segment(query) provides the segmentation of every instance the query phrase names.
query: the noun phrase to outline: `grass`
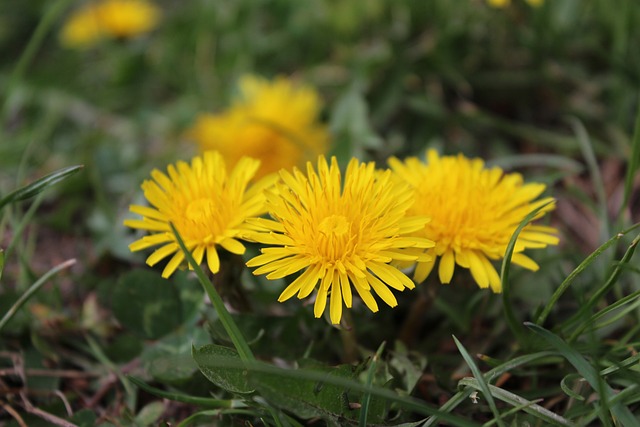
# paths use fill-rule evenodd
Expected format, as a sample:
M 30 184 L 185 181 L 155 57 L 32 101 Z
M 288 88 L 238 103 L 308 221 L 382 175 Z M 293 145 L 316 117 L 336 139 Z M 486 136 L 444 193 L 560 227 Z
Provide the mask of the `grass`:
M 483 1 L 329 0 L 156 1 L 163 11 L 163 22 L 152 32 L 130 40 L 107 40 L 83 51 L 61 47 L 57 35 L 70 12 L 82 2 L 58 1 L 8 2 L 0 6 L 0 343 L 0 423 L 10 426 L 69 425 L 257 425 L 280 426 L 321 425 L 576 425 L 632 426 L 639 423 L 640 272 L 637 265 L 640 148 L 640 28 L 640 8 L 634 0 L 621 0 L 615 8 L 606 0 L 553 0 L 535 8 L 516 0 L 506 9 L 491 9 Z M 259 249 L 250 245 L 245 260 L 223 255 L 224 274 L 213 278 L 183 271 L 166 280 L 127 247 L 136 237 L 121 225 L 130 204 L 144 203 L 139 185 L 151 171 L 196 153 L 183 134 L 199 112 L 225 109 L 236 92 L 235 81 L 245 73 L 294 76 L 316 87 L 324 103 L 322 120 L 329 126 L 334 142 L 331 151 L 344 166 L 353 155 L 385 165 L 388 157 L 422 156 L 427 146 L 448 154 L 463 153 L 523 174 L 527 180 L 545 183 L 557 204 L 548 221 L 560 231 L 561 245 L 531 252 L 541 268 L 533 273 L 506 262 L 502 265 L 503 296 L 479 289 L 461 268 L 447 287 L 432 276 L 415 290 L 397 294 L 398 306 L 371 313 L 354 303 L 349 330 L 334 328 L 301 301 L 276 302 L 284 284 L 248 275 L 242 264 Z

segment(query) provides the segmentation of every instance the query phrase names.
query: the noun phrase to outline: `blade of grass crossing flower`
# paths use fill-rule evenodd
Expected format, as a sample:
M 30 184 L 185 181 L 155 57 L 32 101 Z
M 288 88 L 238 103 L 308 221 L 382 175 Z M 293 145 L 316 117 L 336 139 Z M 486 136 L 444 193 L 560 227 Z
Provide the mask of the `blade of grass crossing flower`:
M 3 328 L 26 302 L 53 276 L 58 273 L 58 272 L 75 264 L 76 260 L 74 259 L 70 259 L 56 266 L 47 272 L 30 287 L 22 295 L 10 308 L 5 314 L 0 321 L 0 332 Z
M 338 386 L 352 392 L 369 393 L 373 396 L 385 399 L 391 404 L 393 403 L 409 411 L 428 416 L 434 415 L 454 426 L 467 427 L 477 427 L 479 424 L 456 415 L 444 412 L 430 406 L 423 401 L 414 398 L 401 396 L 394 391 L 390 389 L 374 385 L 368 387 L 361 382 L 353 379 L 333 375 L 329 375 L 324 371 L 320 371 L 308 369 L 284 369 L 256 360 L 244 362 L 236 358 L 211 355 L 201 360 L 201 366 L 211 366 L 217 369 L 242 369 L 247 371 L 250 382 L 258 389 L 266 379 L 262 374 L 301 381 L 316 382 Z M 277 402 L 270 402 L 276 405 Z
M 208 295 L 213 305 L 216 310 L 222 324 L 233 343 L 240 357 L 244 361 L 251 361 L 255 359 L 244 337 L 226 308 L 222 299 L 213 285 L 193 257 L 191 253 L 186 247 L 183 240 L 178 231 L 171 222 L 170 227 L 176 238 L 177 242 L 184 254 L 190 266 L 192 267 L 205 291 Z
M 581 264 L 572 271 L 556 290 L 551 297 L 548 303 L 540 313 L 535 323 L 539 325 L 543 324 L 549 314 L 561 296 L 566 291 L 577 276 L 593 263 L 595 259 L 601 255 L 605 251 L 620 240 L 625 235 L 639 227 L 640 227 L 640 222 L 627 229 L 618 233 L 613 237 L 603 244 L 586 258 Z
M 598 392 L 603 409 L 608 405 L 615 396 L 614 392 L 599 374 L 596 370 L 584 357 L 558 336 L 536 324 L 526 322 L 525 325 L 537 334 L 543 337 L 549 344 L 560 352 L 588 382 L 594 390 Z M 637 420 L 626 406 L 619 403 L 615 403 L 610 405 L 610 410 L 613 415 L 624 426 L 630 426 L 637 425 Z
M 78 165 L 61 169 L 36 180 L 26 186 L 14 191 L 1 199 L 0 200 L 0 209 L 12 202 L 24 200 L 31 198 L 43 191 L 48 187 L 53 185 L 66 178 L 78 172 L 84 166 Z
M 227 400 L 215 399 L 193 396 L 163 390 L 153 387 L 136 377 L 127 375 L 126 378 L 139 388 L 153 395 L 173 401 L 191 404 L 203 407 L 214 408 L 223 408 L 242 407 L 245 405 L 241 401 L 233 400 Z
M 600 218 L 603 225 L 601 231 L 603 239 L 607 236 L 611 235 L 610 229 L 611 229 L 609 217 L 607 211 L 607 202 L 603 179 L 597 162 L 589 136 L 583 124 L 577 118 L 571 117 L 569 121 L 573 129 L 580 146 L 583 156 L 585 159 L 595 189 Z
M 598 288 L 594 294 L 589 299 L 586 303 L 581 305 L 581 307 L 569 322 L 584 319 L 587 314 L 616 283 L 626 264 L 628 264 L 634 253 L 640 239 L 640 234 L 635 237 L 620 261 L 616 266 L 614 270 L 609 277 L 605 284 Z M 573 341 L 583 329 L 578 327 L 572 334 L 568 341 Z
M 628 205 L 633 188 L 636 174 L 640 166 L 640 108 L 638 108 L 635 124 L 635 128 L 631 144 L 630 160 L 627 166 L 624 189 L 624 194 L 623 201 L 618 214 L 619 220 L 622 214 Z
M 512 257 L 519 234 L 527 224 L 535 218 L 535 216 L 551 202 L 549 202 L 535 209 L 526 216 L 520 223 L 511 237 L 506 249 L 501 267 L 501 275 L 502 297 L 504 311 L 508 325 L 520 343 L 522 344 L 526 343 L 524 331 L 520 323 L 515 316 L 510 299 L 510 292 L 509 275 Z
M 513 406 L 521 407 L 523 411 L 535 416 L 546 423 L 562 426 L 576 426 L 573 422 L 538 405 L 534 402 L 529 401 L 517 395 L 495 386 L 489 384 L 489 389 L 494 397 Z M 459 386 L 463 386 L 475 390 L 481 390 L 480 384 L 476 378 L 463 378 L 458 383 Z
M 380 358 L 385 346 L 384 340 L 371 360 L 371 362 L 367 373 L 366 384 L 367 388 L 371 387 L 377 366 L 378 361 Z M 367 418 L 369 406 L 371 398 L 371 394 L 367 391 L 362 398 L 361 410 L 359 420 L 359 427 L 367 427 Z
M 505 426 L 502 420 L 488 385 L 483 375 L 465 348 L 454 335 L 453 338 L 457 347 L 476 379 L 494 416 L 497 422 L 498 426 L 503 427 Z

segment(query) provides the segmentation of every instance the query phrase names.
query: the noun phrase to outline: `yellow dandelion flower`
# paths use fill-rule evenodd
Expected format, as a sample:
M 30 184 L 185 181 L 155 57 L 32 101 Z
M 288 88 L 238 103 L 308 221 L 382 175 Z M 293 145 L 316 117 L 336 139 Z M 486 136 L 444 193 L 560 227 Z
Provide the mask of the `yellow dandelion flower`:
M 202 150 L 219 150 L 231 166 L 244 156 L 252 157 L 261 160 L 261 168 L 256 175 L 263 176 L 283 169 L 290 169 L 294 166 L 301 166 L 306 162 L 327 151 L 329 138 L 327 129 L 318 122 L 321 104 L 318 94 L 310 87 L 295 85 L 291 80 L 281 77 L 271 82 L 254 76 L 244 76 L 239 83 L 240 97 L 228 110 L 219 114 L 200 114 L 186 136 L 197 143 Z
M 469 269 L 474 279 L 481 288 L 491 287 L 494 292 L 501 292 L 500 278 L 491 261 L 503 258 L 507 246 L 513 233 L 522 220 L 533 210 L 553 200 L 549 198 L 535 200 L 545 189 L 545 185 L 540 183 L 524 184 L 522 176 L 517 173 L 506 174 L 498 167 L 487 169 L 481 159 L 468 159 L 462 155 L 440 157 L 435 150 L 428 150 L 426 164 L 415 158 L 410 158 L 403 162 L 395 158 L 390 159 L 389 163 L 396 176 L 411 186 L 415 192 L 416 203 L 409 209 L 409 214 L 430 216 L 431 220 L 417 235 L 436 241 L 436 247 L 427 251 L 432 257 L 429 261 L 417 263 L 414 278 L 418 283 L 424 281 L 434 266 L 436 258 L 440 257 L 438 273 L 441 283 L 450 283 L 456 265 Z M 530 224 L 523 229 L 518 238 L 512 259 L 513 263 L 534 271 L 539 268 L 533 260 L 522 253 L 526 249 L 542 248 L 559 243 L 555 228 Z M 539 216 L 555 208 L 553 203 L 544 207 Z
M 145 180 L 142 185 L 143 192 L 151 207 L 134 205 L 130 206 L 131 212 L 141 215 L 142 219 L 126 219 L 123 225 L 136 229 L 148 230 L 152 233 L 129 245 L 131 251 L 139 251 L 153 246 L 162 245 L 147 258 L 147 264 L 152 266 L 168 256 L 173 255 L 161 275 L 168 278 L 184 260 L 184 254 L 180 249 L 169 224 L 173 223 L 197 263 L 201 263 L 206 252 L 207 264 L 212 273 L 218 273 L 220 264 L 217 250 L 218 246 L 234 254 L 243 254 L 246 248 L 238 239 L 252 228 L 245 222 L 249 218 L 256 217 L 266 212 L 264 189 L 274 183 L 272 176 L 248 186 L 259 167 L 259 160 L 247 158 L 241 159 L 233 170 L 228 174 L 222 156 L 216 152 L 207 152 L 192 160 L 190 165 L 182 161 L 168 167 L 168 175 L 158 170 L 151 171 L 152 180 Z
M 427 217 L 406 217 L 405 213 L 413 202 L 413 194 L 409 187 L 393 180 L 390 171 L 376 171 L 373 163 L 364 164 L 353 158 L 347 167 L 343 187 L 340 171 L 335 156 L 329 164 L 323 156 L 319 156 L 317 173 L 309 161 L 306 175 L 296 168 L 291 172 L 284 170 L 280 172 L 281 181 L 273 191 L 267 192 L 267 206 L 273 220 L 257 219 L 251 222 L 263 231 L 252 235 L 252 239 L 274 247 L 262 248 L 261 253 L 246 264 L 250 267 L 258 267 L 253 274 L 267 274 L 267 279 L 279 279 L 304 270 L 282 293 L 278 300 L 282 302 L 297 294 L 298 299 L 306 298 L 317 288 L 314 310 L 316 318 L 324 313 L 328 297 L 331 323 L 340 323 L 343 307 L 352 308 L 352 286 L 370 310 L 376 312 L 378 307 L 372 291 L 391 307 L 397 306 L 397 301 L 389 287 L 401 291 L 415 286 L 409 277 L 390 264 L 394 262 L 426 260 L 424 250 L 435 245 L 432 241 L 419 237 L 408 237 L 409 233 L 422 229 L 427 221 Z
M 487 0 L 488 5 L 495 8 L 504 8 L 510 5 L 511 1 L 509 0 Z
M 142 0 L 104 0 L 99 2 L 89 3 L 72 14 L 63 26 L 60 36 L 63 45 L 74 48 L 79 48 L 91 46 L 100 40 L 107 37 L 120 38 L 129 38 L 152 30 L 157 24 L 160 18 L 160 12 L 158 8 L 148 1 Z

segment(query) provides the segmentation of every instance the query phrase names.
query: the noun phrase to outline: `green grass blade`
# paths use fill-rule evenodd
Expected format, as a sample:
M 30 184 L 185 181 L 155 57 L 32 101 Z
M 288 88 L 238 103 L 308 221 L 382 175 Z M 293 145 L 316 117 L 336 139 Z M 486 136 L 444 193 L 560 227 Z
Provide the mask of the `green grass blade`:
M 193 257 L 191 253 L 187 248 L 178 231 L 172 223 L 169 224 L 178 244 L 183 252 L 189 264 L 196 274 L 205 291 L 208 295 L 213 305 L 216 310 L 222 324 L 234 345 L 240 357 L 243 361 L 249 361 L 256 360 L 246 340 L 240 331 L 235 322 L 226 308 L 222 299 L 217 291 Z
M 258 387 L 261 380 L 260 374 L 276 375 L 282 378 L 289 378 L 335 385 L 354 392 L 369 393 L 373 396 L 378 397 L 409 411 L 428 416 L 435 416 L 455 426 L 466 427 L 476 427 L 480 425 L 462 417 L 441 411 L 415 398 L 400 396 L 394 390 L 374 385 L 368 387 L 361 382 L 353 379 L 331 375 L 327 375 L 326 371 L 321 371 L 306 369 L 287 369 L 278 367 L 256 360 L 244 362 L 237 358 L 220 356 L 212 356 L 206 361 L 217 369 L 241 369 L 247 371 L 249 380 Z M 272 402 L 276 407 L 278 402 Z
M 70 259 L 56 266 L 47 272 L 42 276 L 31 286 L 22 295 L 10 308 L 5 314 L 0 321 L 0 332 L 11 319 L 24 304 L 37 292 L 49 279 L 60 271 L 73 265 L 76 263 L 76 259 Z
M 489 384 L 489 389 L 494 397 L 513 406 L 522 408 L 523 411 L 535 416 L 545 422 L 550 424 L 562 426 L 576 426 L 573 422 L 538 405 L 534 402 L 529 401 L 517 395 L 495 386 Z M 481 390 L 481 387 L 476 378 L 464 378 L 458 382 L 458 386 L 462 386 L 477 390 Z
M 596 194 L 597 204 L 600 219 L 603 226 L 601 232 L 604 238 L 611 235 L 611 227 L 607 209 L 607 200 L 604 185 L 604 181 L 602 177 L 592 145 L 590 138 L 583 124 L 577 118 L 570 118 L 569 122 L 573 128 L 575 134 L 580 146 L 582 153 L 587 165 Z
M 186 395 L 182 393 L 171 392 L 163 390 L 150 386 L 140 379 L 133 376 L 127 375 L 126 378 L 132 383 L 141 389 L 151 394 L 168 400 L 196 405 L 201 407 L 216 408 L 227 408 L 240 407 L 245 406 L 240 401 L 234 400 L 224 400 L 193 396 Z
M 580 265 L 573 270 L 555 291 L 547 304 L 541 312 L 535 322 L 537 325 L 542 325 L 561 296 L 569 287 L 578 275 L 581 273 L 599 257 L 605 251 L 620 240 L 625 235 L 639 227 L 640 227 L 640 222 L 627 229 L 618 233 L 603 244 L 586 258 Z
M 640 166 L 640 108 L 638 108 L 635 124 L 635 128 L 631 144 L 630 160 L 627 166 L 624 188 L 624 195 L 622 204 L 618 216 L 619 218 L 627 207 L 632 193 L 636 174 Z
M 604 285 L 600 286 L 596 291 L 589 299 L 586 303 L 582 304 L 578 311 L 567 323 L 575 323 L 575 322 L 585 318 L 587 314 L 616 283 L 625 266 L 631 259 L 640 240 L 640 234 L 635 237 L 625 253 Z M 572 334 L 569 340 L 572 341 L 579 335 L 580 328 L 577 328 Z
M 11 193 L 0 200 L 0 209 L 12 202 L 24 200 L 31 198 L 43 191 L 48 187 L 53 185 L 60 181 L 73 175 L 83 168 L 82 164 L 68 167 L 58 170 L 39 179 L 30 184 Z
M 367 373 L 366 384 L 367 388 L 371 387 L 373 380 L 378 361 L 380 358 L 385 346 L 384 340 L 371 360 L 371 362 Z M 367 418 L 369 406 L 371 398 L 371 394 L 367 391 L 362 398 L 361 409 L 359 420 L 359 427 L 367 427 Z
M 8 84 L 8 88 L 4 96 L 4 102 L 2 106 L 2 114 L 1 118 L 5 117 L 10 97 L 8 95 L 13 88 L 22 78 L 28 66 L 35 56 L 39 48 L 43 43 L 49 31 L 56 23 L 59 18 L 72 0 L 58 0 L 53 6 L 49 7 L 47 12 L 38 24 L 26 47 L 20 56 L 15 67 L 12 72 Z
M 455 336 L 452 336 L 458 349 L 462 355 L 465 361 L 471 370 L 479 385 L 481 390 L 484 395 L 498 425 L 503 427 L 505 426 L 503 422 L 487 383 L 484 376 L 477 366 L 472 358 L 465 348 Z
M 517 240 L 520 233 L 536 216 L 540 211 L 553 202 L 549 202 L 535 209 L 526 216 L 520 223 L 512 235 L 506 249 L 501 267 L 501 276 L 502 298 L 504 311 L 508 325 L 518 340 L 521 344 L 526 343 L 524 331 L 520 323 L 516 318 L 512 307 L 510 295 L 509 275 L 510 271 L 511 261 Z
M 613 391 L 596 370 L 584 357 L 558 336 L 536 324 L 526 322 L 525 325 L 537 334 L 543 337 L 549 344 L 560 352 L 588 382 L 594 390 L 600 394 L 600 399 L 603 405 L 607 405 L 611 402 L 615 395 Z M 626 406 L 614 402 L 610 407 L 610 411 L 617 420 L 621 422 L 623 426 L 630 426 L 637 425 L 637 420 Z

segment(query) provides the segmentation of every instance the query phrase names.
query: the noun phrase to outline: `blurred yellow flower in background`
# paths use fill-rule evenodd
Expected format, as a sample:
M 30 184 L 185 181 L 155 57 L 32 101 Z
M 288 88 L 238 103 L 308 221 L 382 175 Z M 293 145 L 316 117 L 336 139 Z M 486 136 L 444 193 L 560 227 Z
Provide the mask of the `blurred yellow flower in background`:
M 246 223 L 246 219 L 266 214 L 264 189 L 272 185 L 277 177 L 267 177 L 252 185 L 250 183 L 259 167 L 259 160 L 242 158 L 228 173 L 222 156 L 216 152 L 207 152 L 188 163 L 181 161 L 168 167 L 168 175 L 156 169 L 151 172 L 152 180 L 143 181 L 142 187 L 145 197 L 152 206 L 131 205 L 129 211 L 141 215 L 142 219 L 126 219 L 123 225 L 136 229 L 147 230 L 152 233 L 129 245 L 131 251 L 139 251 L 153 246 L 162 245 L 147 258 L 147 264 L 151 266 L 173 254 L 161 275 L 168 278 L 175 271 L 185 258 L 168 223 L 173 223 L 197 263 L 201 263 L 206 253 L 207 264 L 212 273 L 218 273 L 220 264 L 217 248 L 221 247 L 234 254 L 243 254 L 246 248 L 239 241 L 243 234 L 252 230 Z
M 88 3 L 74 12 L 65 23 L 60 34 L 60 38 L 63 45 L 74 48 L 88 47 L 105 38 L 129 38 L 152 30 L 159 22 L 161 14 L 159 9 L 154 4 L 144 0 L 105 0 L 97 2 Z
M 282 302 L 296 295 L 300 299 L 306 298 L 315 290 L 314 316 L 321 317 L 329 300 L 330 319 L 333 324 L 340 323 L 344 304 L 349 309 L 352 305 L 352 286 L 371 312 L 379 311 L 373 292 L 390 306 L 394 307 L 398 304 L 390 288 L 400 291 L 416 287 L 411 279 L 391 264 L 400 261 L 428 260 L 424 249 L 434 247 L 434 242 L 419 236 L 409 237 L 410 233 L 423 229 L 429 218 L 404 215 L 413 203 L 413 190 L 405 184 L 393 180 L 390 171 L 380 172 L 375 169 L 374 163 L 361 163 L 355 158 L 350 161 L 343 181 L 335 156 L 328 165 L 324 156 L 319 157 L 316 171 L 308 161 L 306 176 L 295 167 L 291 173 L 286 170 L 279 172 L 282 180 L 273 191 L 267 191 L 267 208 L 273 220 L 261 219 L 250 220 L 260 231 L 251 235 L 251 239 L 273 247 L 261 248 L 261 254 L 247 262 L 248 267 L 258 267 L 253 274 L 266 274 L 267 279 L 278 279 L 303 271 L 282 293 L 278 300 Z
M 490 260 L 502 260 L 513 232 L 529 213 L 539 207 L 553 201 L 550 197 L 535 200 L 545 189 L 545 185 L 540 183 L 525 184 L 521 175 L 517 173 L 506 174 L 498 167 L 487 169 L 481 159 L 470 159 L 461 155 L 440 157 L 435 150 L 428 150 L 426 164 L 414 157 L 401 161 L 395 158 L 388 160 L 395 175 L 414 189 L 416 201 L 407 214 L 428 216 L 432 219 L 417 235 L 436 241 L 436 247 L 427 251 L 432 256 L 429 261 L 417 263 L 414 278 L 418 283 L 424 281 L 434 267 L 436 258 L 440 258 L 438 272 L 441 283 L 450 283 L 456 265 L 469 269 L 474 279 L 481 288 L 491 287 L 494 292 L 501 292 L 500 277 Z M 558 243 L 557 231 L 551 227 L 528 224 L 519 235 L 512 259 L 513 263 L 534 271 L 538 269 L 538 265 L 530 258 L 522 253 L 526 249 L 542 248 Z M 539 212 L 538 217 L 554 209 L 554 203 L 550 203 Z
M 487 0 L 488 5 L 495 8 L 503 8 L 509 6 L 511 2 L 511 0 Z
M 244 76 L 239 83 L 240 96 L 229 109 L 219 114 L 208 113 L 198 116 L 192 128 L 187 131 L 187 137 L 197 143 L 202 151 L 213 149 L 219 151 L 231 166 L 244 156 L 252 157 L 261 160 L 261 168 L 256 175 L 260 177 L 284 168 L 289 170 L 294 166 L 302 166 L 307 161 L 327 152 L 329 141 L 328 129 L 318 122 L 321 104 L 318 94 L 310 87 L 296 84 L 288 78 L 279 77 L 272 81 L 253 76 Z

